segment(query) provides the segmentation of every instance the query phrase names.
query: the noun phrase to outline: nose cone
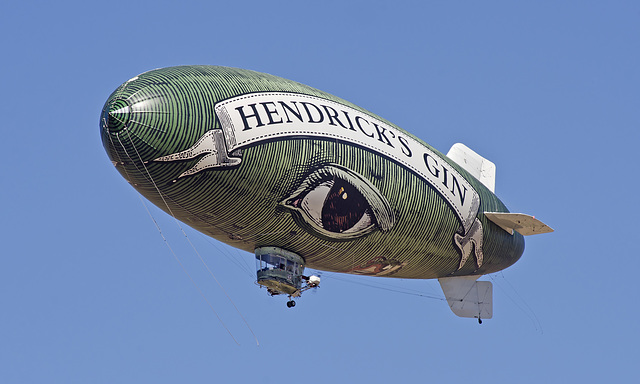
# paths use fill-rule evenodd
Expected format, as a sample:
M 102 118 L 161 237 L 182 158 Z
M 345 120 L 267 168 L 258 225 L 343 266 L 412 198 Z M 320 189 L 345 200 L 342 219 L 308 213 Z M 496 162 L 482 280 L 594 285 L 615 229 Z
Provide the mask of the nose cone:
M 130 81 L 119 87 L 111 96 L 104 105 L 100 119 L 101 138 L 108 156 L 127 180 L 132 181 L 142 164 L 147 161 L 152 160 L 161 138 L 153 136 L 153 131 L 163 130 L 163 124 L 160 120 L 163 111 L 155 104 L 162 104 L 163 97 L 161 93 L 153 97 L 142 100 L 138 97 L 141 90 L 135 83 Z M 149 88 L 143 85 L 143 89 Z
M 103 109 L 101 121 L 101 126 L 104 131 L 111 133 L 117 133 L 126 128 L 128 123 L 130 122 L 131 112 L 129 103 L 123 99 L 113 99 L 106 103 Z
M 215 116 L 213 109 L 216 97 L 202 97 L 211 94 L 208 87 L 217 85 L 203 80 L 205 78 L 198 68 L 182 67 L 175 67 L 146 72 L 124 83 L 113 92 L 104 105 L 100 119 L 101 139 L 109 157 L 126 179 L 132 182 L 137 179 L 142 183 L 158 166 L 153 162 L 157 158 L 181 151 L 190 146 L 202 136 L 206 131 L 214 128 Z M 163 169 L 170 169 L 171 165 L 165 165 Z
M 176 126 L 172 121 L 176 115 L 189 114 L 185 110 L 175 108 L 175 102 L 170 96 L 169 90 L 164 87 L 137 77 L 125 83 L 115 90 L 106 102 L 103 108 L 100 120 L 100 125 L 103 144 L 111 160 L 117 162 L 133 161 L 133 153 L 142 162 L 153 160 L 152 157 L 165 140 L 164 134 L 176 128 L 185 128 Z

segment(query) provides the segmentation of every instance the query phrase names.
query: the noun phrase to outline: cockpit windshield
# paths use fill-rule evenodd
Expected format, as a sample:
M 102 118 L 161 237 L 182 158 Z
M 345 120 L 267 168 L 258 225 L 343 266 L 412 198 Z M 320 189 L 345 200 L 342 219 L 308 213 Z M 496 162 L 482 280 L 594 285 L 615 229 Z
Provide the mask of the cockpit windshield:
M 256 266 L 258 271 L 263 271 L 276 269 L 285 271 L 293 273 L 294 275 L 298 275 L 302 273 L 302 266 L 298 263 L 288 259 L 280 255 L 274 254 L 261 254 L 256 256 Z

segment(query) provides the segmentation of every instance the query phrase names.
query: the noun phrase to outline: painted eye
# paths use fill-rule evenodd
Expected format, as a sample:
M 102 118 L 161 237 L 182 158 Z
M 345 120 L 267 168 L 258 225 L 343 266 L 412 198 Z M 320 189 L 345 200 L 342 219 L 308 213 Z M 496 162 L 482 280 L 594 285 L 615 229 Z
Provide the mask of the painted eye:
M 394 217 L 388 202 L 374 186 L 360 175 L 341 166 L 331 164 L 316 170 L 303 181 L 298 189 L 280 203 L 297 212 L 305 225 L 318 235 L 335 239 L 351 239 L 359 237 L 371 232 L 376 228 L 386 231 L 393 225 Z

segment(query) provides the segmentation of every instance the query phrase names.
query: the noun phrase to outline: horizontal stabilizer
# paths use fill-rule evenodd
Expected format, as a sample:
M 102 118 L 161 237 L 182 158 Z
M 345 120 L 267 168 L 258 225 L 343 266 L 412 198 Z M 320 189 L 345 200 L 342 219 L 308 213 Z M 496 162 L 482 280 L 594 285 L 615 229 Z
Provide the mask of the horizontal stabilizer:
M 492 283 L 488 281 L 476 281 L 480 276 L 461 276 L 455 277 L 438 278 L 439 282 L 449 305 L 454 314 L 460 317 L 484 319 L 490 319 L 493 315 L 492 288 Z
M 454 161 L 481 182 L 491 191 L 495 193 L 495 180 L 496 168 L 494 163 L 484 158 L 463 144 L 459 143 L 455 143 L 451 148 L 447 154 L 447 157 Z
M 490 220 L 512 235 L 514 230 L 525 236 L 537 234 L 554 232 L 554 230 L 539 220 L 532 216 L 519 213 L 509 213 L 485 212 L 484 215 Z

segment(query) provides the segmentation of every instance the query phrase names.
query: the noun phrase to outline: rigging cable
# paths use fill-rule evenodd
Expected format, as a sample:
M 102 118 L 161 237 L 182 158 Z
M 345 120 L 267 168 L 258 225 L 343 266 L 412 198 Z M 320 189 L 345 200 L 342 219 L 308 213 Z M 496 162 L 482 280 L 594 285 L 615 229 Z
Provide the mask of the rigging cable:
M 493 275 L 487 275 L 505 294 L 521 311 L 527 315 L 534 325 L 536 331 L 540 331 L 541 334 L 544 334 L 541 323 L 537 317 L 535 312 L 519 294 L 517 290 L 513 286 L 504 276 L 501 270 L 498 275 L 502 278 L 515 294 L 519 300 L 523 303 L 526 308 L 524 308 L 513 298 L 509 294 L 496 280 Z
M 142 204 L 154 223 L 160 234 L 165 244 L 169 249 L 175 260 L 176 260 L 197 290 L 213 312 L 222 325 L 237 345 L 240 345 L 212 305 L 206 297 L 195 281 L 188 272 L 162 232 L 158 224 L 147 207 L 142 197 L 139 197 Z M 131 184 L 131 177 L 117 151 L 114 151 L 127 177 L 127 179 Z M 117 135 L 118 141 L 127 156 L 135 167 L 139 170 L 135 162 L 131 157 L 120 139 L 119 135 Z M 109 138 L 113 147 L 115 148 L 111 134 Z
M 180 223 L 177 219 L 150 173 L 130 136 L 129 137 L 130 142 L 148 177 L 167 209 L 176 224 L 206 269 L 211 275 L 243 321 L 253 336 L 258 346 L 259 346 L 259 342 L 255 334 L 245 318 L 239 310 L 234 302 L 228 294 L 222 285 L 213 273 L 185 231 Z M 128 128 L 126 131 L 129 134 Z
M 162 232 L 160 227 L 148 208 L 141 196 L 139 196 L 142 203 L 145 209 L 151 218 L 165 243 L 173 256 L 213 312 L 224 328 L 229 334 L 236 344 L 240 345 L 227 326 L 216 311 L 211 303 L 206 297 L 203 292 L 189 273 L 175 252 Z M 130 141 L 151 182 L 166 206 L 174 220 L 196 252 L 201 261 L 215 280 L 241 317 L 259 345 L 256 335 L 238 309 L 214 275 L 195 248 L 177 220 L 155 182 L 151 176 L 133 142 L 129 136 Z M 118 133 L 116 136 L 121 147 L 131 162 L 142 175 L 143 173 L 137 165 L 135 160 L 131 156 L 122 142 Z M 118 152 L 114 151 L 127 177 L 127 180 L 132 180 Z M 115 147 L 111 133 L 109 134 L 109 139 L 113 147 Z M 124 129 L 129 134 L 128 129 Z

